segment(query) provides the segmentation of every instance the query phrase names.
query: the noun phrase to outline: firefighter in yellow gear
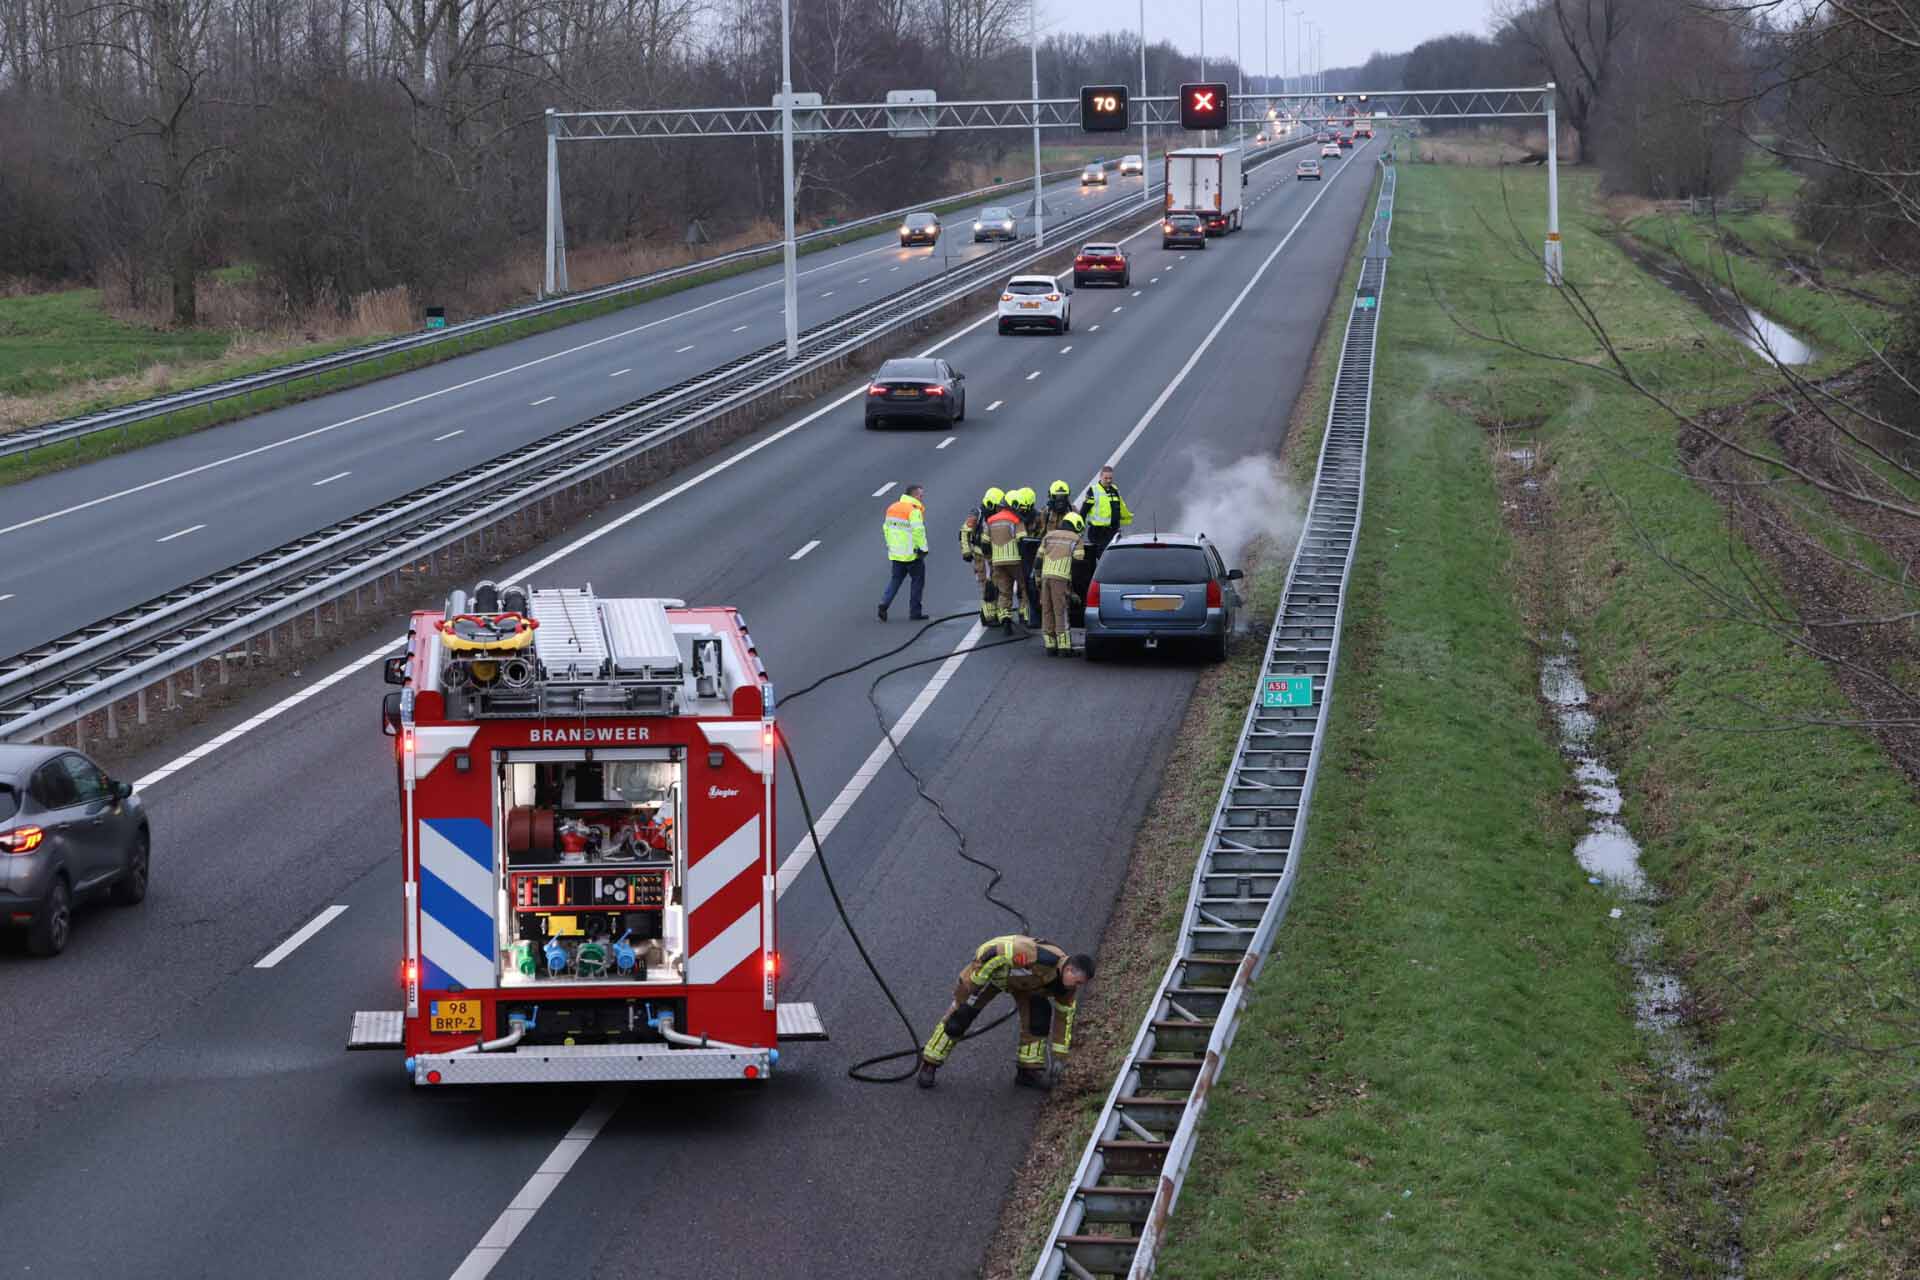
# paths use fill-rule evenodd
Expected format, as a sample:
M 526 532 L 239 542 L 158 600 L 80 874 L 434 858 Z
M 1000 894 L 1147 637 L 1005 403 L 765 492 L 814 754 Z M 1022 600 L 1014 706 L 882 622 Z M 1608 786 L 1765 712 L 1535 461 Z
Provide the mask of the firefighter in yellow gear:
M 1031 486 L 1008 492 L 1008 500 L 1023 526 L 1020 547 L 1021 570 L 1020 575 L 1021 597 L 1027 628 L 1037 631 L 1041 622 L 1035 567 L 1039 539 L 1043 532 L 1041 512 L 1036 508 L 1037 496 Z
M 979 508 L 968 516 L 959 532 L 960 549 L 963 560 L 972 566 L 981 602 L 982 625 L 991 626 L 996 624 L 996 613 L 988 599 L 989 567 L 989 556 L 985 541 L 985 521 L 1005 503 L 1005 493 L 997 486 L 986 490 Z
M 994 596 L 992 625 L 1000 625 L 1011 635 L 1016 594 L 1021 577 L 1020 540 L 1023 526 L 1019 516 L 1008 506 L 1003 506 L 985 521 L 985 541 Z
M 1086 558 L 1082 535 L 1083 521 L 1077 513 L 1069 511 L 1063 517 L 1065 524 L 1042 537 L 1037 555 L 1037 582 L 1042 610 L 1043 639 L 1048 656 L 1070 656 L 1074 653 L 1069 616 L 1075 562 Z
M 1038 535 L 1043 537 L 1064 525 L 1066 515 L 1072 513 L 1071 487 L 1065 480 L 1055 480 L 1049 487 L 1047 504 L 1038 509 Z
M 1054 943 L 1022 935 L 1006 935 L 985 940 L 959 975 L 952 1004 L 934 1029 L 922 1051 L 916 1082 L 922 1088 L 932 1088 L 938 1070 L 978 1015 L 1002 991 L 1014 999 L 1019 1028 L 1015 1083 L 1029 1087 L 1050 1088 L 1069 1056 L 1073 1021 L 1079 990 L 1094 977 L 1094 959 L 1085 953 L 1070 955 Z M 1050 1048 L 1054 1065 L 1047 1065 Z

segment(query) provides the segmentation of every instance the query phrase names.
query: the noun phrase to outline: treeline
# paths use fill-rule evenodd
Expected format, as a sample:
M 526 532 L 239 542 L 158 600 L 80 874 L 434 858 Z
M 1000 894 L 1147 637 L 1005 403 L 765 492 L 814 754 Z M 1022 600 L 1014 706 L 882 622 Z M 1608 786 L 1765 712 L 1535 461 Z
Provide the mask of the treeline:
M 545 110 L 767 104 L 779 85 L 780 3 L 771 0 L 0 0 L 0 281 L 98 282 L 128 301 L 191 324 L 210 267 L 248 263 L 291 315 L 399 284 L 426 299 L 481 295 L 509 257 L 537 252 L 544 223 Z M 1026 0 L 808 0 L 793 6 L 794 87 L 840 102 L 883 100 L 889 88 L 933 88 L 945 99 L 1027 96 Z M 777 139 L 580 143 L 561 148 L 570 244 L 680 243 L 692 219 L 716 236 L 779 216 Z M 859 134 L 801 146 L 798 157 L 801 217 L 813 219 L 886 209 L 934 194 L 964 165 L 1025 146 L 1025 134 L 972 134 L 908 141 Z M 1132 35 L 1052 36 L 1042 50 L 1042 95 L 1068 97 L 1089 81 L 1138 82 L 1139 43 Z M 1157 85 L 1197 78 L 1197 63 L 1164 43 L 1148 50 Z M 1209 73 L 1238 74 L 1216 59 Z

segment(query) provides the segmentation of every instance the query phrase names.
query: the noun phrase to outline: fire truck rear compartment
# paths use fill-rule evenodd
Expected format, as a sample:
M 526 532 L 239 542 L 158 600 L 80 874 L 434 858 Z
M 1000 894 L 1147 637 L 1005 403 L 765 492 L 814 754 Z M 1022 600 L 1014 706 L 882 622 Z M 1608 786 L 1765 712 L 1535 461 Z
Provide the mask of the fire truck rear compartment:
M 625 999 L 506 1002 L 495 1003 L 493 1036 L 505 1036 L 512 1028 L 511 1019 L 516 1013 L 532 1021 L 520 1042 L 520 1046 L 657 1043 L 665 1043 L 658 1029 L 664 1020 L 671 1027 L 683 1028 L 688 1024 L 684 999 L 645 1000 L 632 998 Z

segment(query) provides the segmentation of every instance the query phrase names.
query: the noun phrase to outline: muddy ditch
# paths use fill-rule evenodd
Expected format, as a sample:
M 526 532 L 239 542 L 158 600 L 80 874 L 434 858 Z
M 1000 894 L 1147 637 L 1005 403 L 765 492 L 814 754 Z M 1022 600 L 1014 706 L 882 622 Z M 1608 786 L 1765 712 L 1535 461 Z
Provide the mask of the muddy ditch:
M 1643 1040 L 1653 1088 L 1639 1112 L 1652 1154 L 1667 1238 L 1663 1251 L 1689 1259 L 1679 1270 L 1738 1280 L 1746 1275 L 1740 1179 L 1734 1169 L 1724 1113 L 1712 1098 L 1711 1044 L 1682 974 L 1664 960 L 1668 948 L 1658 920 L 1659 892 L 1641 866 L 1642 847 L 1623 816 L 1625 796 L 1621 781 L 1604 756 L 1601 718 L 1584 682 L 1577 640 L 1558 621 L 1582 609 L 1567 596 L 1584 592 L 1565 547 L 1580 545 L 1579 531 L 1558 528 L 1550 450 L 1542 439 L 1489 431 L 1487 438 L 1501 495 L 1502 516 L 1516 547 L 1514 574 L 1523 613 L 1536 636 L 1539 698 L 1570 771 L 1569 802 L 1577 800 L 1587 821 L 1570 849 L 1568 874 L 1582 875 L 1595 892 L 1594 908 L 1619 925 L 1618 960 L 1631 977 L 1631 1014 Z M 1700 1195 L 1700 1171 L 1707 1170 L 1705 1201 Z
M 1732 292 L 1699 279 L 1698 275 L 1665 254 L 1652 249 L 1624 233 L 1615 238 L 1616 245 L 1643 270 L 1688 301 L 1753 352 L 1785 367 L 1812 364 L 1819 354 L 1807 340 L 1736 297 Z

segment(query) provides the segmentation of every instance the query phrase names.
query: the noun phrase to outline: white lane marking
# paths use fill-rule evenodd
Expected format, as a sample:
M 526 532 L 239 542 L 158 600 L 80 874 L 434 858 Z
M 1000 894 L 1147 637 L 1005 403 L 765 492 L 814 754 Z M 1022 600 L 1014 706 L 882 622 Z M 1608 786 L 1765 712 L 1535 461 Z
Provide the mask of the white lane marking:
M 1116 304 L 1111 310 L 1111 314 L 1116 314 L 1124 309 L 1124 304 Z
M 0 602 L 2 602 L 15 598 L 15 593 L 7 593 L 5 594 L 0 594 Z
M 898 271 L 901 268 L 897 265 L 888 268 L 890 272 Z
M 619 341 L 658 326 L 780 286 L 782 281 L 776 279 L 665 317 L 660 318 L 527 361 L 281 439 L 27 519 L 0 527 L 0 536 L 89 509 L 236 462 L 241 461 L 403 409 L 609 343 Z M 799 273 L 803 275 L 837 266 L 850 259 L 844 259 Z M 885 247 L 850 256 L 887 251 Z
M 1150 278 L 1149 284 L 1156 283 L 1158 282 L 1159 277 L 1155 276 Z
M 950 436 L 944 439 L 936 446 L 936 450 L 942 450 L 953 444 L 958 437 Z
M 631 367 L 611 372 L 608 376 L 611 378 L 623 376 L 631 372 Z
M 695 344 L 688 344 L 688 345 L 675 349 L 675 354 L 681 354 L 690 351 L 694 349 Z
M 986 412 L 991 412 L 997 410 L 1005 402 L 1001 400 L 995 400 L 986 407 Z
M 464 433 L 464 429 L 455 429 L 433 438 L 433 442 L 442 442 L 460 435 Z
M 1099 330 L 1101 326 L 1098 322 L 1089 327 L 1088 332 L 1094 332 Z
M 1141 296 L 1141 291 L 1136 290 L 1131 293 L 1131 297 L 1137 297 Z
M 336 904 L 326 908 L 317 916 L 259 960 L 254 967 L 258 969 L 270 969 L 276 966 L 296 949 L 347 910 L 347 905 Z
M 618 1108 L 627 1093 L 626 1086 L 603 1086 L 585 1112 L 560 1141 L 453 1273 L 452 1280 L 482 1280 L 497 1265 L 537 1211 L 568 1174 Z
M 1062 347 L 1059 353 L 1063 355 L 1069 353 L 1073 348 L 1073 344 L 1069 344 Z
M 889 481 L 884 484 L 874 491 L 871 496 L 876 498 L 884 495 L 893 489 L 898 482 Z
M 890 736 L 882 739 L 816 822 L 813 834 L 802 838 L 781 864 L 776 880 L 778 896 L 782 897 L 814 858 L 813 836 L 823 843 L 880 771 L 898 743 L 906 737 L 952 678 L 969 651 L 985 634 L 985 628 L 977 620 L 970 627 L 948 658 L 892 727 Z
M 790 561 L 796 561 L 804 557 L 812 550 L 820 545 L 820 540 L 813 540 L 808 542 L 789 556 Z
M 555 400 L 558 396 L 550 395 L 529 403 L 529 407 L 536 407 Z
M 1025 380 L 1030 381 L 1037 379 L 1041 374 L 1041 370 L 1035 370 L 1030 373 Z
M 326 485 L 352 474 L 351 470 L 340 472 L 320 480 L 313 482 L 313 487 L 318 487 Z
M 870 277 L 862 277 L 857 280 L 855 284 L 862 284 L 867 283 L 870 279 Z
M 165 543 L 205 528 L 205 523 L 199 523 L 156 539 L 156 543 Z
M 742 332 L 750 326 L 744 324 L 735 327 L 730 331 L 734 333 Z
M 824 292 L 820 295 L 823 299 L 825 298 L 833 296 L 834 291 L 830 290 Z

